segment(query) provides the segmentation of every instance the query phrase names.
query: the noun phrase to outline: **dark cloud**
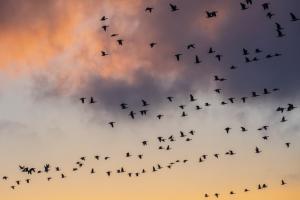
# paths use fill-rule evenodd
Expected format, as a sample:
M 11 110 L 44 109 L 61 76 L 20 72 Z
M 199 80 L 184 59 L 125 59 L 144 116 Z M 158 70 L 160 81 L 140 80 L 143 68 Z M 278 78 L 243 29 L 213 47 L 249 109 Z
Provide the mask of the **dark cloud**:
M 261 6 L 261 2 L 257 1 L 247 11 L 241 11 L 239 2 L 200 1 L 190 0 L 186 1 L 173 1 L 179 6 L 180 10 L 174 14 L 169 11 L 168 1 L 158 1 L 152 4 L 155 8 L 152 14 L 145 13 L 142 6 L 136 17 L 139 21 L 139 27 L 136 32 L 125 39 L 129 44 L 122 47 L 127 51 L 125 56 L 139 57 L 148 62 L 147 66 L 141 63 L 132 63 L 140 67 L 133 72 L 134 82 L 107 77 L 105 78 L 91 73 L 86 84 L 75 92 L 75 97 L 86 95 L 95 96 L 101 101 L 105 108 L 111 109 L 122 102 L 137 103 L 141 98 L 150 99 L 154 104 L 169 95 L 186 95 L 197 91 L 208 92 L 213 83 L 213 76 L 218 75 L 229 79 L 223 83 L 216 86 L 224 89 L 225 96 L 246 96 L 252 91 L 261 91 L 265 88 L 281 88 L 281 93 L 273 100 L 285 98 L 295 98 L 299 93 L 300 78 L 299 80 L 298 56 L 300 40 L 298 36 L 300 32 L 299 22 L 291 22 L 289 12 L 293 12 L 300 17 L 300 13 L 293 9 L 300 6 L 299 2 L 291 0 L 287 2 L 277 1 L 272 1 L 271 12 L 276 13 L 273 20 L 268 19 Z M 246 64 L 242 55 L 242 48 L 246 48 L 252 53 L 250 57 L 257 56 L 259 61 Z M 38 91 L 43 91 L 46 96 L 57 95 L 55 81 L 53 81 L 55 87 L 41 87 Z M 286 37 L 276 38 L 275 21 L 283 25 Z M 218 62 L 214 56 L 206 53 L 211 46 L 219 53 L 223 55 L 222 62 Z M 205 10 L 218 10 L 218 18 L 206 19 Z M 282 56 L 270 59 L 264 59 L 266 54 L 282 53 Z M 194 65 L 194 58 L 197 53 L 203 62 L 199 65 Z M 177 53 L 183 53 L 182 61 L 178 63 L 173 56 Z M 197 48 L 189 51 L 185 49 L 188 43 L 195 43 Z M 150 50 L 146 46 L 152 41 L 157 42 L 158 46 Z M 254 55 L 255 47 L 264 50 L 261 54 Z M 229 70 L 230 65 L 238 66 L 238 70 Z M 111 25 L 117 27 L 118 21 L 113 21 Z M 48 81 L 48 85 L 53 83 Z M 144 7 L 149 5 L 145 3 Z

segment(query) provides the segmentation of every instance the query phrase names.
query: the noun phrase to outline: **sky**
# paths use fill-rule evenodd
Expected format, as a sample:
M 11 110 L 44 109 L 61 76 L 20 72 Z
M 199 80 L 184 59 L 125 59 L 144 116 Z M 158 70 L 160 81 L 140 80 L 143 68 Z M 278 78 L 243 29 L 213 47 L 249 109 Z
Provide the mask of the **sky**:
M 300 2 L 295 0 L 271 0 L 269 10 L 262 9 L 263 0 L 254 0 L 247 10 L 241 10 L 240 1 L 194 0 L 88 0 L 84 1 L 40 0 L 0 0 L 0 149 L 1 164 L 0 177 L 9 176 L 8 181 L 0 180 L 1 197 L 8 200 L 27 199 L 75 200 L 104 198 L 109 200 L 130 199 L 163 199 L 172 200 L 187 199 L 192 200 L 203 199 L 206 192 L 212 199 L 214 193 L 220 193 L 220 199 L 238 199 L 245 200 L 256 199 L 277 200 L 281 199 L 298 200 L 300 196 L 300 118 L 299 109 L 282 113 L 276 112 L 277 107 L 286 107 L 290 102 L 299 108 L 300 94 L 299 63 L 300 21 L 292 22 L 289 13 L 293 13 L 300 19 Z M 47 162 L 53 167 L 60 166 L 67 178 L 63 180 L 53 168 L 49 173 L 34 174 L 30 176 L 20 172 L 18 166 L 23 165 L 42 169 Z M 170 143 L 171 151 L 159 150 L 158 136 L 168 137 L 173 134 L 177 141 Z M 147 174 L 130 178 L 125 174 L 115 174 L 120 167 L 132 172 L 140 171 L 145 167 Z M 187 134 L 192 129 L 196 133 L 188 143 L 178 136 L 181 130 Z M 87 158 L 83 167 L 77 172 L 71 172 L 82 155 Z M 140 116 L 139 111 L 143 109 L 142 98 L 149 103 L 147 116 Z M 242 48 L 249 50 L 249 58 L 257 57 L 258 61 L 246 63 Z M 283 28 L 284 37 L 278 38 L 275 23 L 279 23 Z M 81 103 L 80 98 L 85 96 L 88 101 L 91 96 L 96 100 L 95 104 Z M 185 159 L 189 162 L 175 164 L 171 170 L 167 169 L 168 163 Z M 207 18 L 205 12 L 217 10 L 217 18 Z M 152 174 L 152 166 L 159 164 L 165 167 L 161 170 Z M 187 117 L 181 117 L 180 105 L 186 105 Z M 209 157 L 204 163 L 198 163 L 199 157 L 205 153 Z M 257 184 L 267 183 L 269 188 L 257 191 Z M 176 4 L 180 10 L 171 13 L 169 3 Z M 9 187 L 20 179 L 22 184 L 13 190 Z M 265 55 L 277 53 L 282 55 L 266 60 Z M 131 111 L 137 112 L 136 118 L 132 120 L 127 114 Z M 229 157 L 223 154 L 231 149 L 237 154 Z M 263 125 L 269 125 L 268 131 L 257 131 Z M 213 80 L 216 75 L 227 80 L 222 82 Z M 127 103 L 129 108 L 122 111 L 120 103 Z M 133 158 L 125 158 L 126 151 L 133 153 Z M 201 64 L 195 64 L 195 54 L 201 59 Z M 145 7 L 154 7 L 152 13 L 145 12 Z M 250 97 L 254 90 L 261 96 L 255 98 Z M 268 12 L 275 14 L 271 20 L 265 16 Z M 273 92 L 263 96 L 264 87 Z M 124 39 L 124 45 L 118 45 L 116 39 Z M 259 147 L 263 152 L 255 155 L 255 147 Z M 111 178 L 105 174 L 108 169 L 113 171 Z M 187 49 L 187 44 L 195 44 L 195 49 Z M 227 135 L 223 129 L 228 126 L 232 128 Z M 173 55 L 182 54 L 179 63 Z M 198 99 L 190 103 L 189 94 Z M 99 162 L 92 157 L 97 154 L 101 155 Z M 150 42 L 158 43 L 153 49 L 149 47 Z M 150 143 L 146 147 L 141 144 L 145 139 Z M 175 97 L 173 102 L 168 102 L 167 96 Z M 248 97 L 246 103 L 242 103 L 240 97 Z M 143 160 L 137 159 L 137 154 L 144 154 Z M 222 55 L 220 62 L 215 57 L 216 53 Z M 286 116 L 287 122 L 280 123 L 282 116 Z M 114 129 L 109 124 L 110 120 L 116 122 Z M 241 126 L 247 127 L 248 132 L 241 132 Z M 103 24 L 109 26 L 106 32 L 101 28 Z M 210 46 L 217 52 L 208 54 Z M 234 105 L 227 100 L 235 96 Z M 157 114 L 164 114 L 161 120 L 156 119 Z M 265 135 L 270 136 L 266 142 L 261 137 Z M 221 154 L 219 159 L 213 158 L 215 153 Z M 90 169 L 95 168 L 96 173 L 91 176 Z M 199 104 L 203 109 L 199 111 L 194 109 Z M 101 56 L 101 51 L 107 52 L 109 56 Z M 216 88 L 222 89 L 220 95 L 215 92 Z M 27 178 L 32 179 L 30 184 L 24 183 Z M 281 186 L 281 179 L 286 181 L 287 185 Z M 251 192 L 243 193 L 244 188 L 249 188 Z M 111 156 L 110 160 L 104 161 L 104 156 Z M 101 21 L 101 16 L 107 16 L 107 20 Z M 291 143 L 290 149 L 285 146 L 287 142 Z M 263 52 L 256 54 L 257 47 Z M 209 107 L 203 106 L 207 102 L 211 103 Z M 238 67 L 234 70 L 230 69 L 232 65 Z M 236 194 L 228 195 L 232 189 Z M 46 180 L 51 175 L 51 182 Z M 277 92 L 271 90 L 279 87 Z M 229 104 L 220 105 L 222 101 Z M 110 36 L 119 33 L 117 37 Z

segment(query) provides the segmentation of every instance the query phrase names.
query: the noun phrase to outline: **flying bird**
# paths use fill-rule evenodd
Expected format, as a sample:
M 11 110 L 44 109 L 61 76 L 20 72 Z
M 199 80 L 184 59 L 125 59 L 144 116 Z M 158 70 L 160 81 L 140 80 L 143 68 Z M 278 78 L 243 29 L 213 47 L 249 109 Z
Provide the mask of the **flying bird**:
M 291 11 L 290 15 L 291 17 L 291 21 L 295 22 L 296 21 L 300 20 L 299 18 L 297 18 Z
M 152 13 L 152 10 L 155 8 L 151 7 L 146 7 L 145 9 L 145 13 L 146 12 Z
M 170 3 L 169 5 L 172 12 L 178 11 L 179 10 L 177 6 L 177 5 L 172 4 Z

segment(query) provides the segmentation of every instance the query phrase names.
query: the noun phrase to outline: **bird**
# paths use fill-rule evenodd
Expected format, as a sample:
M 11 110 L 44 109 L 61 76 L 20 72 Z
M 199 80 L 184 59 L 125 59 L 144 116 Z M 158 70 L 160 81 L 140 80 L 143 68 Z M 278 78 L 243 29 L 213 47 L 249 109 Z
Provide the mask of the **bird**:
M 117 122 L 112 122 L 114 121 L 107 123 L 113 128 L 114 128 L 114 124 Z
M 217 17 L 217 11 L 206 11 L 207 17 L 208 18 Z
M 222 55 L 218 54 L 215 56 L 218 60 L 218 61 L 222 61 L 221 60 Z
M 142 145 L 144 146 L 148 145 L 148 141 L 142 141 Z
M 300 19 L 295 16 L 292 12 L 290 12 L 291 20 L 292 21 L 294 22 L 300 20 Z
M 252 61 L 247 57 L 245 57 L 245 62 L 248 63 Z
M 179 10 L 177 6 L 178 5 L 176 5 L 169 3 L 170 8 L 172 12 L 178 11 Z
M 140 111 L 141 115 L 146 115 L 148 110 L 142 110 Z
M 234 97 L 231 97 L 227 99 L 232 103 L 234 103 L 235 98 Z
M 160 119 L 164 116 L 162 114 L 158 114 L 157 117 L 159 119 Z
M 100 20 L 103 21 L 107 20 L 108 18 L 106 16 L 102 16 Z
M 286 142 L 288 143 L 285 143 L 286 147 L 289 148 L 291 143 L 290 142 Z
M 92 104 L 96 103 L 96 102 L 93 97 L 90 97 L 90 102 L 88 103 Z
M 270 94 L 270 92 L 268 91 L 269 90 L 265 88 L 264 90 L 264 94 Z
M 106 32 L 109 26 L 108 25 L 104 25 L 103 24 L 102 29 Z
M 215 52 L 212 47 L 210 47 L 208 53 L 210 54 L 215 53 Z
M 66 178 L 66 177 L 62 172 L 61 177 L 62 179 Z
M 220 88 L 214 90 L 214 91 L 219 94 L 220 94 L 222 89 L 218 89 Z
M 270 5 L 270 3 L 264 3 L 262 4 L 263 10 L 268 10 Z
M 101 55 L 104 56 L 110 55 L 104 51 L 101 51 Z
M 283 180 L 281 180 L 281 185 L 286 185 L 287 183 Z
M 185 107 L 185 105 L 180 105 L 179 108 L 184 109 Z
M 97 160 L 99 160 L 100 156 L 99 155 L 95 155 L 94 158 Z
M 120 103 L 121 109 L 123 109 L 123 110 L 128 108 L 126 103 L 122 103 L 121 105 Z
M 119 35 L 119 34 L 114 33 L 110 35 L 111 37 L 115 37 Z
M 151 7 L 146 7 L 145 9 L 145 13 L 146 12 L 152 13 L 152 10 L 155 8 Z
M 179 61 L 180 61 L 180 57 L 183 55 L 179 53 L 180 54 L 175 54 L 176 60 Z
M 151 48 L 152 48 L 158 44 L 154 42 L 153 42 L 149 44 Z
M 195 98 L 194 97 L 191 93 L 190 95 L 190 101 L 192 102 L 198 100 Z
M 198 64 L 202 62 L 199 58 L 197 54 L 195 57 L 195 64 Z
M 121 47 L 123 45 L 123 41 L 125 40 L 122 39 L 118 39 L 117 42 Z
M 223 101 L 222 100 L 221 105 L 226 105 L 227 103 Z
M 135 117 L 135 115 L 136 113 L 132 111 L 129 113 L 129 115 L 133 120 Z
M 195 44 L 188 44 L 187 47 L 188 51 L 190 49 L 195 49 Z
M 252 3 L 252 0 L 246 0 L 246 4 L 252 5 L 253 1 Z
M 240 2 L 241 10 L 245 10 L 249 8 L 245 5 L 247 4 L 241 3 Z
M 185 137 L 187 136 L 183 133 L 185 132 L 180 131 L 180 137 Z
M 140 100 L 142 101 L 142 106 L 145 107 L 151 105 L 147 103 L 148 102 L 144 100 L 144 99 Z
M 85 99 L 87 99 L 85 97 L 81 97 L 80 100 L 82 103 L 85 103 Z
M 243 48 L 242 51 L 243 51 L 243 55 L 248 55 L 249 53 L 247 49 Z
M 245 127 L 241 127 L 241 131 L 244 132 L 248 131 L 247 130 Z
M 85 158 L 84 156 L 80 158 L 80 160 L 85 161 L 86 160 L 86 156 Z
M 265 15 L 270 19 L 272 19 L 272 18 L 275 14 L 271 12 L 269 12 Z
M 256 93 L 257 92 L 252 92 L 252 97 L 254 97 L 254 98 L 259 96 L 261 96 Z
M 167 101 L 172 102 L 174 98 L 175 97 L 170 96 L 166 98 L 169 100 Z
M 264 136 L 262 137 L 264 140 L 268 140 L 269 136 Z
M 286 35 L 284 34 L 283 34 L 281 30 L 277 30 L 277 35 L 278 33 L 277 37 L 280 37 L 278 38 L 283 37 Z
M 50 165 L 49 164 L 45 164 L 47 165 L 44 165 L 44 172 L 48 173 L 50 169 Z
M 181 115 L 181 117 L 186 117 L 187 115 L 187 114 L 184 110 Z
M 233 65 L 229 68 L 232 70 L 237 69 L 237 67 Z
M 196 105 L 196 110 L 201 110 L 202 108 L 198 105 Z
M 92 174 L 96 173 L 95 172 L 94 168 L 92 168 L 90 173 Z
M 261 53 L 263 51 L 261 49 L 257 48 L 255 49 L 255 53 Z
M 132 156 L 128 151 L 126 154 L 126 157 L 131 157 Z
M 275 110 L 282 113 L 283 113 L 285 108 L 281 107 L 279 107 Z
M 256 154 L 261 153 L 261 151 L 257 146 L 255 149 L 255 153 L 258 153 Z
M 281 120 L 282 123 L 287 121 L 287 120 L 284 115 Z
M 280 24 L 276 22 L 275 24 L 276 26 L 276 30 L 283 30 L 284 29 Z
M 292 104 L 288 104 L 287 111 L 289 112 L 295 109 L 296 107 Z
M 226 127 L 225 130 L 227 134 L 228 134 L 231 128 L 230 127 Z

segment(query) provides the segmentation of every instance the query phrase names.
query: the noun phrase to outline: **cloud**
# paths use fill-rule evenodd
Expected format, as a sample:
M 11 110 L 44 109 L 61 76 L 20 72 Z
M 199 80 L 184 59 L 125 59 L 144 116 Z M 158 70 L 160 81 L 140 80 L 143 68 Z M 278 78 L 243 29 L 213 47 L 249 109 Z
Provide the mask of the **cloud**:
M 0 73 L 5 73 L 17 77 L 25 73 L 33 75 L 34 95 L 41 97 L 56 97 L 64 95 L 74 97 L 86 95 L 96 96 L 108 108 L 123 101 L 135 101 L 136 97 L 150 98 L 155 102 L 164 96 L 182 94 L 186 95 L 199 91 L 208 93 L 214 87 L 223 87 L 226 96 L 235 96 L 248 95 L 253 90 L 260 91 L 264 88 L 280 87 L 282 93 L 275 98 L 296 98 L 299 85 L 297 52 L 298 48 L 295 44 L 299 40 L 297 24 L 290 22 L 286 11 L 299 4 L 292 1 L 284 3 L 277 1 L 272 4 L 276 10 L 276 21 L 280 22 L 286 29 L 287 37 L 278 39 L 274 30 L 274 22 L 266 18 L 259 4 L 246 11 L 241 11 L 237 2 L 228 3 L 205 1 L 173 1 L 181 10 L 172 14 L 167 1 L 153 1 L 149 3 L 144 3 L 140 1 L 113 1 L 75 1 L 71 3 L 63 1 L 36 1 L 32 0 L 20 3 L 3 1 L 0 24 L 3 30 L 0 38 L 1 46 Z M 253 52 L 255 48 L 261 48 L 263 52 L 259 57 L 260 61 L 256 63 L 245 64 L 241 52 L 241 48 L 246 48 Z M 105 14 L 109 19 L 103 24 L 109 24 L 109 33 L 104 33 L 101 29 L 101 23 L 98 18 Z M 208 48 L 212 46 L 219 53 L 223 55 L 222 62 L 218 62 L 214 56 L 207 54 Z M 119 47 L 114 38 L 108 37 L 112 33 L 118 33 L 125 42 L 123 47 Z M 221 85 L 217 85 L 212 80 L 215 74 L 226 77 L 228 81 Z M 218 17 L 213 19 L 206 19 L 205 10 L 218 10 Z M 264 54 L 279 52 L 284 56 L 268 60 L 263 59 Z M 148 14 L 143 11 L 146 6 L 154 6 L 153 14 Z M 194 55 L 199 55 L 203 63 L 199 65 L 194 64 Z M 177 52 L 183 54 L 181 62 L 176 62 L 174 56 Z M 190 43 L 195 43 L 197 48 L 188 51 L 185 46 Z M 108 51 L 110 55 L 104 58 L 99 55 L 101 50 Z M 148 46 L 150 42 L 158 42 L 157 46 L 152 49 Z M 230 65 L 237 65 L 238 69 L 234 71 L 229 70 Z M 249 24 L 253 24 L 254 28 L 249 31 Z M 16 15 L 9 17 L 11 13 L 16 11 Z

